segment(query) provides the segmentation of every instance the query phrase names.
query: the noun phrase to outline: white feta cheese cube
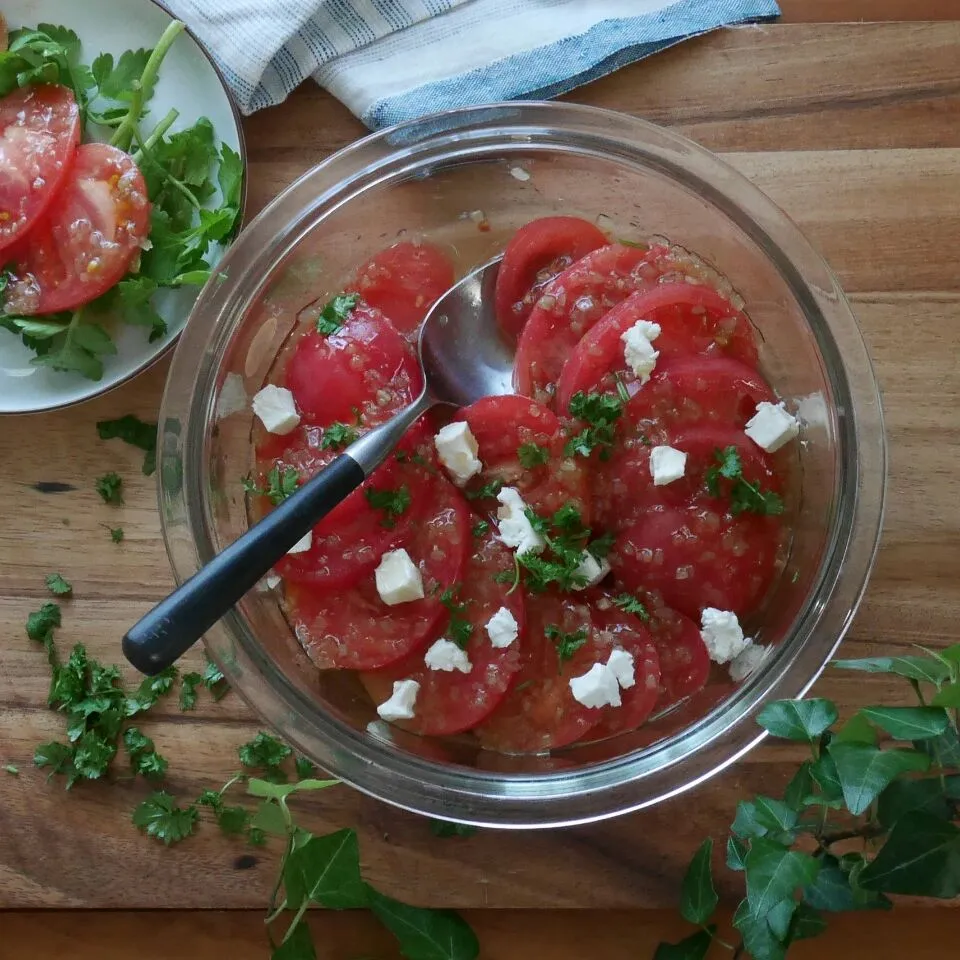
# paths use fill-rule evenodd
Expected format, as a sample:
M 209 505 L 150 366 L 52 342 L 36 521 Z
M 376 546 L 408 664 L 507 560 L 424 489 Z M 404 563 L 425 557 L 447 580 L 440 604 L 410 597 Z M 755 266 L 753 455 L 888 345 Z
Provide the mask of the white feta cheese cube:
M 278 575 L 271 573 L 264 578 L 264 583 L 267 590 L 274 590 L 281 584 L 282 578 Z
M 277 435 L 287 435 L 300 424 L 300 417 L 296 409 L 292 393 L 288 389 L 268 384 L 252 398 L 252 408 L 254 413 L 261 421 L 268 432 Z
M 530 552 L 541 552 L 545 546 L 545 541 L 541 535 L 536 532 L 524 512 L 526 505 L 516 488 L 504 486 L 496 496 L 501 505 L 497 511 L 499 539 L 507 546 L 516 550 L 517 556 Z
M 762 400 L 757 406 L 755 415 L 746 423 L 745 434 L 766 452 L 775 452 L 799 435 L 799 421 L 786 410 L 784 403 L 774 404 Z
M 602 580 L 610 571 L 610 566 L 606 559 L 597 560 L 589 551 L 584 551 L 580 562 L 575 571 L 577 575 L 586 578 L 586 582 L 574 589 L 581 590 L 594 586 Z
M 580 703 L 589 708 L 598 708 L 621 705 L 620 690 L 617 678 L 611 670 L 603 663 L 595 663 L 586 674 L 570 679 L 569 684 L 573 697 Z
M 445 425 L 434 437 L 434 444 L 440 461 L 447 470 L 456 484 L 461 486 L 482 470 L 483 466 L 478 457 L 478 444 L 467 423 L 459 421 Z
M 488 621 L 485 627 L 491 643 L 494 648 L 501 649 L 508 647 L 518 638 L 519 626 L 512 612 L 505 607 L 501 607 Z
M 287 554 L 296 554 L 308 552 L 312 546 L 312 531 L 308 531 L 307 534 L 291 547 Z
M 755 672 L 773 651 L 773 647 L 766 645 L 751 644 L 734 658 L 729 667 L 729 672 L 732 680 L 739 683 Z
M 621 339 L 624 345 L 624 356 L 625 362 L 639 380 L 642 387 L 648 380 L 655 367 L 659 353 L 653 347 L 652 342 L 661 334 L 661 329 L 658 324 L 645 320 L 640 320 L 622 334 Z
M 709 607 L 701 612 L 701 635 L 711 660 L 719 664 L 726 664 L 735 658 L 752 643 L 751 639 L 745 637 L 736 615 L 731 612 Z
M 621 648 L 615 648 L 611 652 L 606 665 L 608 670 L 614 675 L 619 686 L 623 689 L 629 689 L 635 685 L 635 664 L 633 655 Z
M 377 707 L 377 712 L 382 719 L 388 721 L 405 720 L 412 719 L 415 715 L 414 708 L 420 685 L 417 681 L 409 679 L 394 682 L 391 697 Z
M 670 446 L 661 445 L 651 448 L 649 464 L 654 486 L 666 485 L 684 477 L 687 454 Z
M 380 563 L 375 571 L 376 588 L 383 602 L 388 605 L 394 605 L 424 598 L 423 584 L 420 572 L 404 548 L 383 553 Z
M 432 644 L 426 652 L 424 659 L 425 665 L 431 670 L 436 671 L 451 672 L 458 670 L 466 675 L 470 673 L 472 666 L 465 651 L 448 639 L 442 638 Z

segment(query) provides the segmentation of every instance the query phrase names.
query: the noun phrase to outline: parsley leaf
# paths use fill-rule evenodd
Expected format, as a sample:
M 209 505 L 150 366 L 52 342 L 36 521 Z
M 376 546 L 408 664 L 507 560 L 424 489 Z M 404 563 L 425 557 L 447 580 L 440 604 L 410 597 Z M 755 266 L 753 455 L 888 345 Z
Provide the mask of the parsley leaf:
M 499 479 L 494 479 L 472 491 L 466 493 L 467 500 L 475 500 L 487 498 L 496 498 L 503 487 L 503 481 Z
M 490 529 L 490 523 L 485 520 L 480 520 L 473 526 L 472 531 L 473 536 L 478 538 L 486 535 Z
M 571 399 L 569 407 L 571 415 L 590 424 L 573 437 L 565 444 L 564 455 L 570 457 L 577 455 L 588 457 L 596 450 L 600 450 L 600 459 L 607 459 L 615 438 L 615 426 L 623 411 L 623 402 L 618 396 L 596 393 L 585 394 L 579 390 Z
M 535 592 L 542 592 L 552 585 L 565 592 L 584 587 L 588 579 L 578 570 L 583 560 L 584 546 L 590 534 L 590 530 L 582 526 L 582 517 L 575 504 L 567 503 L 555 512 L 549 521 L 526 507 L 525 514 L 531 525 L 546 541 L 546 549 L 540 554 L 528 552 L 516 557 L 517 564 L 525 571 L 524 579 L 528 588 Z
M 177 670 L 176 666 L 171 666 L 158 674 L 144 679 L 131 697 L 127 698 L 126 712 L 127 716 L 131 717 L 149 709 L 157 703 L 159 699 L 169 693 L 172 688 L 177 675 Z
M 400 516 L 409 508 L 411 501 L 411 496 L 405 484 L 395 490 L 381 490 L 372 487 L 365 489 L 365 497 L 372 508 L 383 510 L 385 515 L 382 521 L 382 525 L 391 529 L 395 524 L 396 518 Z
M 115 472 L 110 472 L 98 478 L 95 482 L 95 488 L 97 492 L 101 497 L 104 503 L 108 504 L 121 505 L 124 503 L 122 492 L 122 478 Z
M 110 533 L 113 543 L 118 544 L 122 542 L 124 538 L 124 529 L 119 527 L 117 528 L 109 528 Z
M 26 623 L 26 633 L 31 640 L 47 645 L 52 644 L 52 636 L 54 628 L 58 628 L 62 625 L 61 607 L 55 602 L 45 602 L 40 609 L 29 614 Z
M 609 532 L 595 539 L 587 545 L 587 550 L 598 560 L 603 560 L 608 556 L 615 540 L 615 536 Z
M 19 769 L 16 765 L 12 764 L 6 764 L 3 769 L 9 774 L 13 776 L 19 776 Z
M 300 475 L 296 468 L 288 466 L 281 468 L 277 464 L 267 474 L 265 487 L 260 486 L 248 476 L 241 480 L 244 490 L 251 495 L 267 497 L 274 505 L 278 505 L 295 493 L 299 485 Z
M 98 421 L 95 427 L 101 440 L 119 439 L 145 452 L 142 472 L 148 476 L 154 473 L 156 464 L 155 459 L 158 431 L 158 424 L 145 422 L 133 415 L 127 414 L 117 419 Z
M 358 294 L 343 294 L 335 296 L 325 305 L 316 321 L 316 329 L 321 335 L 328 336 L 338 331 L 350 316 L 360 299 Z
M 439 601 L 446 607 L 450 614 L 446 636 L 461 649 L 466 649 L 473 634 L 473 624 L 464 616 L 469 604 L 456 599 L 461 589 L 461 584 L 456 584 L 442 591 Z
M 161 841 L 168 846 L 183 840 L 194 832 L 198 816 L 197 808 L 193 804 L 183 808 L 178 806 L 174 797 L 166 792 L 162 791 L 153 793 L 134 810 L 132 818 L 134 825 L 149 835 Z
M 197 700 L 197 688 L 203 684 L 203 675 L 197 672 L 188 672 L 182 676 L 179 700 L 179 707 L 181 711 L 193 710 L 196 706 Z
M 124 745 L 130 757 L 131 767 L 135 773 L 139 773 L 147 779 L 160 779 L 165 775 L 168 765 L 168 761 L 156 752 L 154 742 L 137 728 L 131 726 L 124 731 L 123 738 Z
M 219 701 L 230 691 L 222 672 L 217 664 L 213 661 L 207 658 L 207 663 L 203 675 L 202 683 L 211 694 L 215 702 Z
M 636 615 L 642 622 L 649 622 L 650 615 L 644 604 L 631 594 L 627 593 L 623 593 L 613 598 L 612 602 L 620 609 L 629 614 Z
M 54 596 L 69 596 L 72 592 L 72 585 L 59 573 L 51 573 L 46 576 L 45 581 L 47 587 Z
M 316 766 L 308 759 L 302 756 L 295 757 L 295 770 L 297 778 L 301 780 L 314 778 L 317 772 Z
M 253 740 L 239 747 L 238 753 L 241 764 L 245 767 L 264 771 L 262 778 L 272 783 L 287 783 L 288 776 L 281 766 L 284 761 L 292 755 L 292 749 L 277 738 L 261 730 Z
M 357 431 L 348 425 L 341 422 L 334 422 L 324 430 L 320 445 L 321 449 L 331 448 L 332 449 L 341 449 L 351 444 L 357 439 L 358 435 Z
M 748 512 L 764 515 L 779 515 L 783 513 L 784 505 L 779 495 L 772 491 L 765 491 L 757 484 L 752 483 L 743 476 L 742 460 L 736 447 L 731 445 L 723 449 L 717 449 L 714 453 L 715 463 L 705 471 L 705 484 L 710 495 L 714 497 L 721 497 L 721 480 L 729 480 L 730 510 L 733 515 Z
M 588 640 L 589 632 L 585 627 L 569 633 L 562 632 L 556 625 L 548 625 L 545 629 L 545 636 L 554 643 L 560 663 L 561 673 L 563 662 L 570 659 Z
M 517 451 L 518 458 L 521 465 L 527 469 L 532 469 L 548 463 L 550 456 L 548 449 L 533 442 L 527 442 L 520 445 Z

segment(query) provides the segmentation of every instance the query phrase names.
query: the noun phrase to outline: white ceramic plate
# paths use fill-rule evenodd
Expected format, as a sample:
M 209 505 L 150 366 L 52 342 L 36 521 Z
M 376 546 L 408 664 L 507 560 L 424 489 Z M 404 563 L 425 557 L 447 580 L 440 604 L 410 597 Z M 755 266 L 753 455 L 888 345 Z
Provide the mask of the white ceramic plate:
M 144 328 L 120 324 L 112 333 L 119 353 L 104 359 L 104 377 L 97 383 L 72 372 L 59 372 L 29 364 L 34 354 L 23 346 L 16 335 L 0 327 L 0 414 L 35 412 L 71 405 L 109 390 L 150 366 L 176 339 L 184 325 L 197 291 L 183 288 L 158 297 L 156 307 L 167 323 L 168 333 L 150 345 Z M 153 47 L 172 17 L 151 0 L 5 0 L 0 5 L 11 30 L 23 26 L 34 27 L 41 22 L 67 26 L 78 34 L 83 44 L 83 60 L 88 63 L 103 51 L 116 56 L 126 50 Z M 238 113 L 209 56 L 191 35 L 181 33 L 164 60 L 144 128 L 150 130 L 150 120 L 162 117 L 173 107 L 181 113 L 172 130 L 190 126 L 203 115 L 210 119 L 218 136 L 246 161 Z

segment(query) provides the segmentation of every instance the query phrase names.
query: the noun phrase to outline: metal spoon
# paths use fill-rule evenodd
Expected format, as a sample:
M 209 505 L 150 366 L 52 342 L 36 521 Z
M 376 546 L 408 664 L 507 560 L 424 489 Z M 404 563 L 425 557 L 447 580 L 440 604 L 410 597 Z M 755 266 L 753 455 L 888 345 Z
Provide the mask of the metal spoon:
M 139 671 L 153 676 L 172 664 L 241 599 L 308 531 L 367 478 L 393 450 L 409 427 L 436 403 L 465 406 L 485 396 L 511 393 L 514 346 L 503 339 L 493 313 L 494 290 L 501 259 L 499 255 L 452 286 L 428 313 L 419 336 L 418 353 L 425 386 L 419 397 L 387 422 L 368 431 L 325 468 L 150 611 L 123 636 L 123 653 Z

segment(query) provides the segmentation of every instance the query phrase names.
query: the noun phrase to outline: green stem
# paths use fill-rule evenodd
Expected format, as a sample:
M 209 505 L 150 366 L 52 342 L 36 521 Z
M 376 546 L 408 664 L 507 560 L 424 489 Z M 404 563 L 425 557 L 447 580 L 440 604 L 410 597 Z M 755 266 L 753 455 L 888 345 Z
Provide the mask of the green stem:
M 862 827 L 839 831 L 818 837 L 818 852 L 827 850 L 833 844 L 846 840 L 860 838 L 867 840 L 881 836 L 887 831 L 882 826 L 878 825 L 867 824 Z
M 157 125 L 145 140 L 141 140 L 139 148 L 131 155 L 134 160 L 138 164 L 142 161 L 144 153 L 150 151 L 160 140 L 166 133 L 179 116 L 179 112 L 174 108 L 173 107 Z
M 158 172 L 165 181 L 170 184 L 181 193 L 196 210 L 201 208 L 200 202 L 185 184 L 171 174 L 159 163 L 155 159 L 147 148 L 146 142 L 142 139 L 137 129 L 135 135 L 139 145 L 137 153 L 140 160 L 147 160 Z
M 286 943 L 302 920 L 310 904 L 309 898 L 305 898 L 294 917 L 285 934 L 281 943 Z
M 185 23 L 174 19 L 165 30 L 149 57 L 140 78 L 133 85 L 130 109 L 111 139 L 111 145 L 128 150 L 136 132 L 143 108 L 145 92 L 153 87 L 156 81 L 160 66 L 174 41 L 185 28 Z

